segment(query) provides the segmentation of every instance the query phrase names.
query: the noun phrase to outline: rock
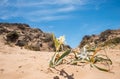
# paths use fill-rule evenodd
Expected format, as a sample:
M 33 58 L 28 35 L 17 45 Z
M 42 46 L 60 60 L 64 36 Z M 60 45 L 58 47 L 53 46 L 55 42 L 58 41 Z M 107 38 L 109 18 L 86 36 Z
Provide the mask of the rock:
M 32 45 L 29 45 L 30 49 L 37 51 L 40 51 L 41 46 L 42 48 L 42 43 L 40 41 L 36 41 L 30 44 Z
M 25 46 L 26 44 L 27 46 L 27 42 L 24 40 L 18 40 L 16 44 L 17 45 L 21 47 Z
M 68 45 L 63 45 L 63 50 L 68 50 L 72 48 Z
M 3 27 L 0 27 L 0 34 L 6 33 L 9 32 L 8 30 Z
M 12 45 L 15 45 L 26 48 L 27 49 L 38 51 L 55 51 L 54 42 L 53 44 L 52 35 L 51 33 L 46 33 L 41 30 L 42 29 L 36 28 L 30 28 L 30 26 L 26 24 L 16 23 L 0 23 L 0 35 L 2 36 L 3 33 L 5 35 L 4 39 L 5 38 L 4 40 L 7 42 L 12 43 Z
M 48 42 L 53 41 L 52 38 L 52 34 L 48 33 L 45 33 L 43 36 L 42 41 L 44 42 Z
M 106 46 L 110 45 L 108 46 L 115 45 L 119 45 L 120 43 L 120 29 L 116 30 L 111 30 L 109 29 L 105 31 L 100 33 L 99 35 L 90 35 L 92 36 L 88 35 L 84 36 L 79 46 L 79 48 L 81 48 L 85 45 L 88 44 L 92 44 L 90 43 L 94 44 L 94 47 L 96 45 L 102 47 Z
M 9 42 L 17 42 L 15 41 L 19 38 L 19 34 L 15 31 L 12 31 L 10 32 L 6 35 L 8 43 Z

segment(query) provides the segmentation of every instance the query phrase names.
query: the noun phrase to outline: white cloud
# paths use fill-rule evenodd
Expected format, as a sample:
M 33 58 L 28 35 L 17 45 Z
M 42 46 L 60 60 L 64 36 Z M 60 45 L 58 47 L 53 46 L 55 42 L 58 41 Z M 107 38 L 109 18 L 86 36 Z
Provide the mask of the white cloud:
M 26 19 L 30 21 L 45 20 L 43 21 L 47 20 L 48 21 L 59 20 L 63 19 L 68 18 L 69 12 L 71 12 L 77 10 L 81 7 L 81 6 L 86 5 L 88 4 L 89 0 L 28 0 L 30 1 L 26 0 L 1 0 L 0 6 L 3 6 L 1 7 L 0 8 L 1 12 L 2 11 L 0 14 L 0 18 L 3 19 L 8 19 L 14 17 L 21 17 Z M 71 17 L 70 15 L 69 17 Z M 79 8 L 78 7 L 79 5 Z
M 70 17 L 69 15 L 51 15 L 49 16 L 38 16 L 26 17 L 27 20 L 34 22 L 45 22 L 46 20 L 46 22 L 50 21 L 59 20 L 66 19 Z M 41 18 L 38 18 L 39 17 Z
M 35 14 L 39 14 L 36 16 L 41 16 L 54 15 L 60 13 L 67 13 L 75 10 L 76 8 L 73 6 L 67 6 L 63 7 L 50 9 L 36 10 L 32 12 L 28 13 L 28 15 L 34 16 Z
M 41 19 L 45 21 L 45 20 L 49 21 L 53 20 L 51 21 L 55 20 L 59 20 L 65 18 L 67 18 L 67 14 L 65 17 L 65 15 L 62 15 L 58 16 L 50 16 L 42 17 Z
M 77 5 L 82 5 L 86 3 L 86 0 L 32 0 L 34 1 L 30 0 L 29 1 L 25 0 L 18 0 L 18 2 L 17 6 L 27 7 L 30 6 L 34 6 L 47 5 L 74 5 L 79 4 Z M 27 4 L 26 5 L 26 3 L 27 3 Z
M 61 12 L 65 12 L 74 11 L 75 9 L 75 7 L 73 6 L 65 6 L 67 7 L 60 8 L 56 11 Z

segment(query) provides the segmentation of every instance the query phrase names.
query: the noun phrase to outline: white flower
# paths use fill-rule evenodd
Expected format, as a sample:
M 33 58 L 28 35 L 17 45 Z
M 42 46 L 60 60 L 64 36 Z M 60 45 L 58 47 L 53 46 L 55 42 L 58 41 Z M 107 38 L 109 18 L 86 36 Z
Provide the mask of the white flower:
M 60 36 L 58 39 L 60 44 L 64 44 L 65 40 L 65 36 Z
M 86 52 L 88 47 L 90 46 L 86 45 L 83 47 L 83 51 Z
M 87 50 L 88 45 L 86 45 L 83 47 L 83 51 L 77 56 L 83 60 L 85 59 L 89 59 L 88 58 L 89 51 L 88 53 Z
M 78 57 L 83 60 L 86 59 L 88 59 L 88 52 L 83 52 L 79 54 Z

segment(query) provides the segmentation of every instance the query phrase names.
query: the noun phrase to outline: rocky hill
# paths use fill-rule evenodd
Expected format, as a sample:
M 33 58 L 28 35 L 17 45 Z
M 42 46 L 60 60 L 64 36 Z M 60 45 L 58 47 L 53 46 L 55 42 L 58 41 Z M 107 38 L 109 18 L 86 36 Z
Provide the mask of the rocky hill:
M 6 44 L 12 46 L 20 46 L 22 48 L 31 49 L 29 50 L 44 51 L 54 51 L 55 49 L 52 38 L 52 34 L 50 33 L 46 33 L 44 32 L 40 29 L 36 28 L 32 28 L 28 25 L 27 24 L 13 23 L 0 23 L 0 38 L 1 38 L 0 40 Z M 67 45 L 64 45 L 64 49 L 71 48 Z
M 79 46 L 81 49 L 84 45 L 88 44 L 91 44 L 96 45 L 102 47 L 106 46 L 111 47 L 115 47 L 120 45 L 120 29 L 116 30 L 111 30 L 109 29 L 103 32 L 98 35 L 90 35 L 92 36 L 88 35 L 84 36 Z M 120 48 L 120 47 L 119 46 L 119 48 Z

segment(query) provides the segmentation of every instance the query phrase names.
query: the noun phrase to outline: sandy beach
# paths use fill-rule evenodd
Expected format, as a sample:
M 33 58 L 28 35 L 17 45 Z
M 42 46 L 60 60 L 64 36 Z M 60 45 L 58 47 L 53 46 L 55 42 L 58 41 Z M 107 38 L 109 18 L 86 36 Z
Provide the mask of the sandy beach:
M 79 66 L 63 64 L 58 66 L 54 69 L 55 68 L 49 68 L 49 63 L 50 59 L 54 53 L 55 52 L 48 52 L 32 51 L 24 49 L 22 49 L 19 47 L 13 46 L 15 47 L 11 47 L 7 45 L 3 45 L 1 42 L 0 51 L 0 79 L 119 79 L 120 77 L 120 50 L 113 50 L 111 49 L 107 50 L 107 53 L 109 57 L 110 57 L 113 62 L 113 65 L 111 67 L 111 73 L 107 72 L 104 72 L 99 70 L 95 68 L 92 68 L 88 65 L 83 66 Z

